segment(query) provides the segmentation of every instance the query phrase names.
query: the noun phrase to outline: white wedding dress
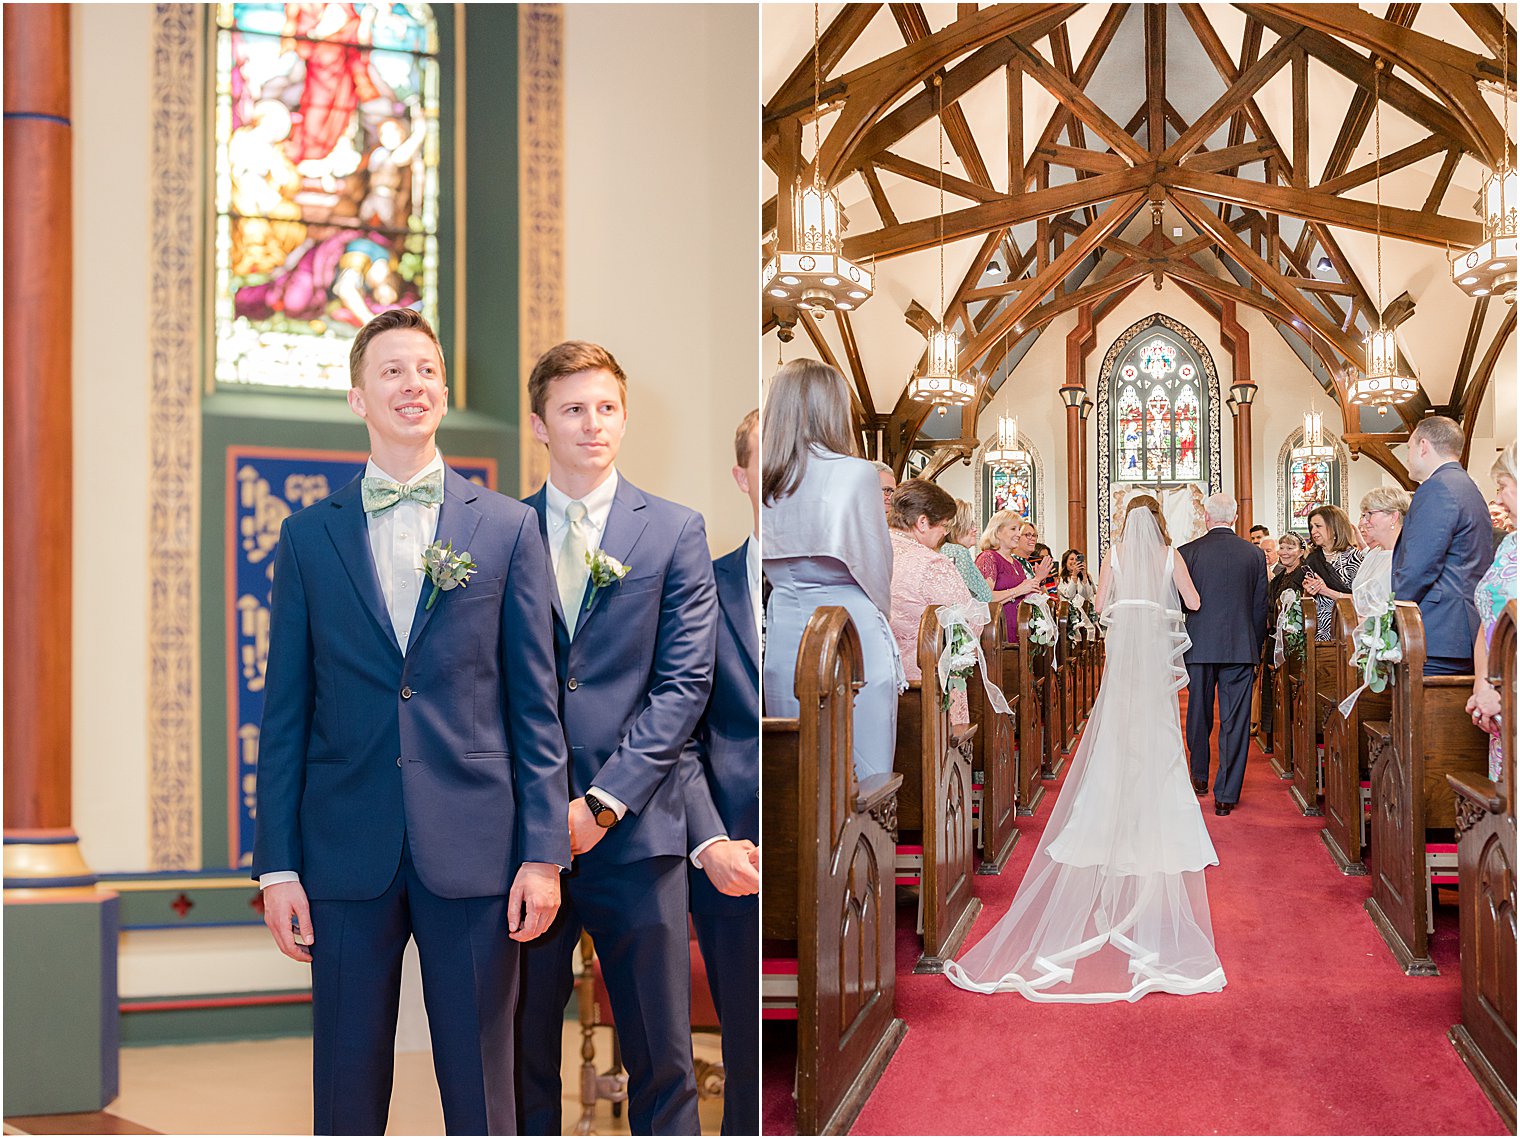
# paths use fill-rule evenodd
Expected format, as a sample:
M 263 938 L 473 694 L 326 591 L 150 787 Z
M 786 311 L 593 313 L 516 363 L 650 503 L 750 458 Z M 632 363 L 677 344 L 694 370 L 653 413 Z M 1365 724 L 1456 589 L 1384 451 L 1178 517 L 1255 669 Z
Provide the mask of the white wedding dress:
M 1129 513 L 1121 545 L 1111 552 L 1112 580 L 1101 619 L 1107 627 L 1106 661 L 1102 682 L 1066 780 L 1028 870 L 1006 915 L 960 961 L 947 964 L 946 975 L 958 987 L 982 993 L 1013 991 L 1035 1001 L 1087 1003 L 1134 1001 L 1151 992 L 1189 994 L 1222 990 L 1226 980 L 1214 946 L 1203 869 L 1219 862 L 1190 782 L 1176 694 L 1187 682 L 1182 656 L 1189 646 L 1172 572 L 1173 556 L 1148 510 Z

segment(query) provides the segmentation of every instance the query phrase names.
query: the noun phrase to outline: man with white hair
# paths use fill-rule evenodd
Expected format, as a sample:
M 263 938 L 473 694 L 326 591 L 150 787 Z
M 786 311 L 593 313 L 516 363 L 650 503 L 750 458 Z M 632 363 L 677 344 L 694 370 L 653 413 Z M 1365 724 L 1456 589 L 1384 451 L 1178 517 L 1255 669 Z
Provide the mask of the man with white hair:
M 1412 478 L 1419 482 L 1392 555 L 1392 584 L 1396 600 L 1416 602 L 1420 608 L 1427 654 L 1423 672 L 1428 675 L 1464 675 L 1473 673 L 1472 651 L 1479 624 L 1474 592 L 1493 556 L 1492 528 L 1483 496 L 1460 462 L 1464 439 L 1461 427 L 1447 416 L 1429 416 L 1416 425 L 1409 438 L 1406 466 Z
M 1232 496 L 1220 493 L 1205 499 L 1204 509 L 1209 528 L 1205 535 L 1177 548 L 1202 597 L 1199 609 L 1186 613 L 1187 631 L 1192 643 L 1184 658 L 1189 676 L 1186 736 L 1194 790 L 1201 795 L 1207 790 L 1211 763 L 1210 746 L 1216 690 L 1220 715 L 1218 772 L 1214 785 L 1215 815 L 1227 816 L 1239 800 L 1248 749 L 1254 672 L 1267 628 L 1267 578 L 1264 551 L 1232 531 L 1239 506 Z

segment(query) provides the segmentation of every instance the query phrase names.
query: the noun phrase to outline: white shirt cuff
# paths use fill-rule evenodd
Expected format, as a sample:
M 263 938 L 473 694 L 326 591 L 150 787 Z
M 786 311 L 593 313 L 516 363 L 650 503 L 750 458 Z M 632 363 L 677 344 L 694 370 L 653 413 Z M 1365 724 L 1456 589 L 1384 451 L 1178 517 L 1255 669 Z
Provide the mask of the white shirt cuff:
M 264 873 L 259 876 L 259 887 L 261 891 L 272 885 L 289 882 L 299 882 L 299 874 L 294 871 L 276 871 Z
M 707 839 L 695 847 L 689 854 L 689 859 L 697 869 L 703 869 L 700 857 L 703 851 L 716 842 L 728 840 L 726 835 L 720 834 Z
M 594 795 L 601 801 L 613 809 L 619 821 L 625 816 L 628 810 L 627 806 L 614 796 L 594 785 L 590 789 L 590 793 Z

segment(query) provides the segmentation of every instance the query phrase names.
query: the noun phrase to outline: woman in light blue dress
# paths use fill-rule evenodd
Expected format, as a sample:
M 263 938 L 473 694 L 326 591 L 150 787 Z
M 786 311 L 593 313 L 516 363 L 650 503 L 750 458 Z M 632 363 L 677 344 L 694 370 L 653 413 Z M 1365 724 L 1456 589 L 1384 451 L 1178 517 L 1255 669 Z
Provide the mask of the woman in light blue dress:
M 848 610 L 861 641 L 865 683 L 855 696 L 854 767 L 859 778 L 892 772 L 896 737 L 897 696 L 906 684 L 890 624 L 892 554 L 877 472 L 870 462 L 854 457 L 854 433 L 845 379 L 834 368 L 807 358 L 784 364 L 770 382 L 762 422 L 763 458 L 761 525 L 763 572 L 772 589 L 767 603 L 763 683 L 765 715 L 787 717 L 799 715 L 795 684 L 796 654 L 809 618 L 818 606 L 837 605 Z

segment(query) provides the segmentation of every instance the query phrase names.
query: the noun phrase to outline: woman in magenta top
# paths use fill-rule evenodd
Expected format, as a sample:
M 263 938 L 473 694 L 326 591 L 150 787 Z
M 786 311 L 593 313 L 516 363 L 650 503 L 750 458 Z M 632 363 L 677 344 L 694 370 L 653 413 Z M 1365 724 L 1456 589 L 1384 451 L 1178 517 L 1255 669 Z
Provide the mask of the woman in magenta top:
M 992 600 L 1006 603 L 1039 589 L 1039 581 L 1054 567 L 1050 557 L 1033 566 L 1028 562 L 1038 541 L 1036 528 L 1011 510 L 1001 510 L 992 515 L 979 543 L 982 551 L 976 559 L 976 566 L 993 591 Z M 1016 615 L 1010 614 L 1006 624 L 1010 644 L 1018 644 Z

